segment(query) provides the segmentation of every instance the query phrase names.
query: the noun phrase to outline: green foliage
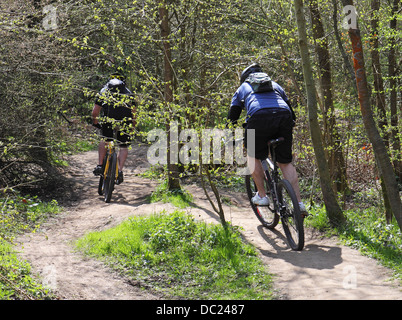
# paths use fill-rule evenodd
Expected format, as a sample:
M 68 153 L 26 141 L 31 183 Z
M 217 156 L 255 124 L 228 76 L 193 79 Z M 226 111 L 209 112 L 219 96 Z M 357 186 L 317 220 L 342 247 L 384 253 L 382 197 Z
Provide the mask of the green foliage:
M 56 200 L 49 202 L 43 202 L 36 196 L 8 195 L 10 196 L 3 196 L 0 200 L 0 237 L 5 238 L 9 240 L 13 240 L 15 234 L 24 231 L 29 231 L 34 232 L 45 219 L 52 215 L 59 213 L 61 209 Z
M 395 220 L 390 224 L 386 223 L 383 213 L 375 207 L 371 207 L 363 210 L 348 210 L 347 215 L 349 223 L 339 231 L 339 235 L 343 242 L 348 245 L 358 249 L 365 255 L 369 256 L 378 260 L 384 265 L 394 270 L 396 276 L 402 283 L 402 233 Z
M 109 1 L 105 0 L 68 3 L 58 2 L 57 29 L 44 33 L 41 22 L 42 9 L 22 0 L 6 1 L 3 5 L 11 9 L 0 11 L 6 28 L 1 28 L 3 45 L 0 51 L 0 57 L 4 70 L 0 77 L 5 85 L 1 94 L 3 106 L 0 110 L 0 168 L 0 187 L 8 187 L 33 182 L 53 174 L 52 166 L 65 164 L 58 154 L 71 150 L 71 144 L 65 145 L 66 131 L 64 117 L 89 116 L 95 97 L 108 78 L 109 74 L 118 70 L 125 74 L 128 86 L 134 93 L 137 104 L 137 133 L 143 137 L 153 128 L 165 128 L 170 121 L 177 121 L 181 130 L 186 128 L 199 129 L 223 126 L 233 92 L 238 85 L 238 74 L 250 61 L 258 61 L 274 80 L 283 86 L 294 106 L 298 117 L 294 138 L 295 161 L 302 179 L 319 181 L 319 177 L 314 177 L 316 166 L 308 128 L 308 118 L 305 109 L 305 91 L 297 43 L 297 30 L 293 13 L 293 3 L 282 1 L 183 1 L 165 2 L 169 15 L 169 41 L 172 57 L 170 64 L 173 70 L 173 103 L 166 103 L 164 97 L 165 81 L 158 1 Z M 345 67 L 345 59 L 350 61 L 350 45 L 346 31 L 341 27 L 342 15 L 339 7 L 337 20 L 339 35 L 334 29 L 334 1 L 318 1 L 330 53 L 333 82 L 334 113 L 351 189 L 362 188 L 371 180 L 375 165 L 372 153 L 362 151 L 362 147 L 368 143 L 362 124 L 356 92 Z M 398 52 L 402 43 L 398 37 L 399 30 L 391 28 L 390 23 L 394 16 L 390 3 L 382 2 L 376 15 L 379 21 L 378 36 L 387 107 L 389 98 L 391 79 L 401 80 L 399 75 L 387 75 L 388 55 L 393 47 Z M 372 50 L 370 16 L 372 12 L 369 1 L 362 1 L 357 7 L 366 53 Z M 400 137 L 401 120 L 395 129 L 388 120 L 387 132 L 393 132 L 395 137 Z M 325 129 L 328 116 L 318 109 L 321 127 Z M 390 152 L 395 160 L 402 152 L 391 144 Z M 311 196 L 321 202 L 320 192 L 314 190 Z M 372 81 L 374 72 L 366 63 L 368 76 Z M 314 72 L 317 77 L 317 59 L 312 58 Z M 318 97 L 321 106 L 324 97 Z M 310 46 L 315 43 L 309 38 Z M 328 152 L 335 146 L 328 146 Z M 31 21 L 32 16 L 38 19 Z
M 110 230 L 92 233 L 77 241 L 77 248 L 89 255 L 97 257 L 118 268 L 143 285 L 164 293 L 168 297 L 179 297 L 189 299 L 268 299 L 272 298 L 271 280 L 260 260 L 255 249 L 250 245 L 243 243 L 239 232 L 233 228 L 224 229 L 221 225 L 209 225 L 196 221 L 189 215 L 177 211 L 171 214 L 163 213 L 146 217 L 135 217 Z
M 192 195 L 186 191 L 182 189 L 173 190 L 169 190 L 167 180 L 164 180 L 155 190 L 151 195 L 150 198 L 151 203 L 161 201 L 165 203 L 171 203 L 179 208 L 185 208 L 191 203 L 192 199 Z
M 28 185 L 43 188 L 45 180 L 55 175 L 54 166 L 66 165 L 60 154 L 89 150 L 91 143 L 71 141 L 69 137 L 76 127 L 67 121 L 90 115 L 95 95 L 107 80 L 109 74 L 118 70 L 126 75 L 128 87 L 133 91 L 137 102 L 137 133 L 143 137 L 153 128 L 164 129 L 174 119 L 181 129 L 190 128 L 198 130 L 223 126 L 232 95 L 238 85 L 238 74 L 249 62 L 258 61 L 274 80 L 283 86 L 294 106 L 298 119 L 294 132 L 294 146 L 295 162 L 302 186 L 302 195 L 313 203 L 322 204 L 322 199 L 314 154 L 309 133 L 309 120 L 305 108 L 305 92 L 292 2 L 243 0 L 205 1 L 178 0 L 166 3 L 169 14 L 170 33 L 168 37 L 172 55 L 173 83 L 166 84 L 163 69 L 164 53 L 161 44 L 159 2 L 154 0 L 134 1 L 108 0 L 65 2 L 57 1 L 57 29 L 47 33 L 42 30 L 43 8 L 33 6 L 31 1 L 5 0 L 0 5 L 1 34 L 0 61 L 0 82 L 4 84 L 0 93 L 2 104 L 0 111 L 0 189 Z M 365 210 L 380 210 L 382 203 L 365 191 L 377 187 L 377 172 L 374 156 L 363 127 L 356 91 L 345 62 L 351 59 L 351 50 L 347 32 L 341 28 L 342 14 L 338 4 L 338 15 L 334 15 L 334 1 L 318 1 L 330 53 L 333 83 L 334 117 L 345 162 L 350 188 L 354 192 L 363 192 Z M 391 134 L 390 153 L 395 166 L 400 156 L 401 120 L 400 110 L 390 117 L 391 91 L 397 92 L 402 73 L 389 74 L 391 49 L 401 53 L 400 28 L 391 28 L 391 19 L 400 19 L 397 7 L 393 14 L 391 3 L 382 1 L 379 10 L 375 14 L 379 19 L 378 37 L 388 124 L 384 130 Z M 41 215 L 29 210 L 43 206 L 32 197 L 28 206 L 20 208 L 22 199 L 4 200 L 0 204 L 3 209 L 0 228 L 11 239 L 10 230 L 35 226 Z M 369 53 L 373 48 L 370 20 L 373 13 L 367 0 L 356 3 L 366 59 L 366 70 L 370 83 L 375 79 Z M 152 196 L 153 201 L 172 201 L 181 208 L 191 202 L 191 198 L 184 193 L 167 192 L 163 184 Z M 242 183 L 240 179 L 226 174 L 224 167 L 221 172 L 211 169 L 212 179 L 220 187 L 238 188 Z M 352 238 L 378 239 L 377 246 L 367 245 L 374 248 L 388 248 L 388 242 L 383 242 L 384 235 L 372 235 L 366 230 L 363 237 L 354 232 Z M 325 209 L 313 209 L 319 212 L 313 223 L 320 228 L 326 228 Z M 322 103 L 323 97 L 318 96 L 320 125 L 324 132 L 327 116 Z M 374 224 L 349 218 L 354 226 L 360 230 L 374 228 Z M 167 104 L 163 95 L 167 84 L 173 88 L 173 102 Z M 311 57 L 315 76 L 318 84 L 317 58 Z M 355 198 L 346 205 L 361 208 L 362 204 Z M 83 130 L 82 141 L 91 133 Z M 396 88 L 391 88 L 392 79 L 396 81 Z M 335 31 L 334 22 L 338 24 L 339 34 Z M 379 119 L 378 111 L 374 109 L 375 117 Z M 315 43 L 309 38 L 310 48 Z M 335 146 L 327 146 L 328 152 Z
M 37 280 L 32 277 L 30 265 L 27 263 L 18 259 L 16 254 L 9 243 L 0 238 L 0 300 L 36 300 L 51 299 L 52 297 L 48 289 L 44 288 Z
M 11 244 L 16 234 L 23 232 L 33 232 L 40 226 L 38 225 L 51 215 L 59 213 L 60 209 L 55 200 L 48 203 L 43 202 L 36 197 L 13 195 L 0 198 L 0 206 L 1 210 L 0 215 L 0 300 L 52 299 L 52 294 L 32 277 L 29 264 L 17 258 L 17 256 Z

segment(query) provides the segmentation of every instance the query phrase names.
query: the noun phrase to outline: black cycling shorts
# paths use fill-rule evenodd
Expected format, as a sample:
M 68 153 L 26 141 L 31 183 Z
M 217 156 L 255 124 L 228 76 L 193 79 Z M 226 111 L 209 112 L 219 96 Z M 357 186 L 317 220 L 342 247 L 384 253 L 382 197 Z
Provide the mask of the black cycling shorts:
M 117 140 L 118 146 L 124 148 L 124 147 L 128 147 L 131 143 L 131 135 L 127 133 L 127 129 L 124 130 L 124 129 L 117 132 Z M 103 137 L 108 138 L 105 140 L 111 140 L 114 138 L 112 125 L 109 123 L 105 123 L 103 124 L 102 125 L 102 133 L 101 133 Z M 129 126 L 130 122 L 126 122 L 128 123 L 125 123 L 125 126 Z
M 262 160 L 268 157 L 268 146 L 267 144 L 269 140 L 281 137 L 285 138 L 285 141 L 280 144 L 276 147 L 276 158 L 277 162 L 286 164 L 292 162 L 292 142 L 293 120 L 290 111 L 282 110 L 262 109 L 254 114 L 247 122 L 246 127 L 245 144 L 247 148 L 247 129 L 255 129 L 255 153 L 248 149 L 247 150 L 249 156 Z

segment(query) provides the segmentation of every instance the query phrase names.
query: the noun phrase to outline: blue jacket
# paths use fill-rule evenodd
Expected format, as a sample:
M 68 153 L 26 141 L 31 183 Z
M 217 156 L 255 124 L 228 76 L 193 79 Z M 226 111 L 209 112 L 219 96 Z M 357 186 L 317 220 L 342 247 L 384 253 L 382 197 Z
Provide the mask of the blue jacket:
M 254 93 L 252 88 L 249 83 L 245 82 L 239 87 L 233 96 L 231 104 L 231 109 L 229 113 L 232 113 L 232 116 L 229 116 L 230 120 L 234 121 L 238 119 L 241 114 L 233 111 L 240 108 L 246 110 L 248 119 L 256 112 L 262 109 L 266 109 L 268 108 L 280 110 L 281 109 L 285 109 L 290 111 L 290 103 L 283 89 L 280 85 L 273 81 L 272 80 L 273 89 L 275 90 L 268 92 Z M 237 115 L 237 119 L 233 119 L 236 117 Z

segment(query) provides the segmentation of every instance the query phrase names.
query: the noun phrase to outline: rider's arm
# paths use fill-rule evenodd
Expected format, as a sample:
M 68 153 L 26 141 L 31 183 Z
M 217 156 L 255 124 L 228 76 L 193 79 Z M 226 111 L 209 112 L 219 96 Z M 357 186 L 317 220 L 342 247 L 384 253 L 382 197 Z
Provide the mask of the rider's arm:
M 232 124 L 236 124 L 240 116 L 242 111 L 242 107 L 236 105 L 232 105 L 230 108 L 228 115 L 228 119 L 230 120 Z
M 94 125 L 99 123 L 98 120 L 98 116 L 99 118 L 100 112 L 102 107 L 97 104 L 95 104 L 92 111 L 92 120 Z
M 244 84 L 237 89 L 232 98 L 231 105 L 228 115 L 228 120 L 230 120 L 232 124 L 236 124 L 238 119 L 239 119 L 243 108 L 244 108 L 244 103 L 245 95 Z

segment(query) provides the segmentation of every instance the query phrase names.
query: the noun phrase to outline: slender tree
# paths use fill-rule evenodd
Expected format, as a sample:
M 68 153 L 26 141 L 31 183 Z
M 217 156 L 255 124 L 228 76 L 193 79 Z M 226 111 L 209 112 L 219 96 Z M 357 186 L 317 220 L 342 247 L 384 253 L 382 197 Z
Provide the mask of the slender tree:
M 397 57 L 396 42 L 398 29 L 397 28 L 397 15 L 401 2 L 400 0 L 393 0 L 391 12 L 391 17 L 389 25 L 391 32 L 389 43 L 388 66 L 389 88 L 390 93 L 389 98 L 390 110 L 391 120 L 390 118 L 391 127 L 390 140 L 394 153 L 393 165 L 401 183 L 402 183 L 402 169 L 401 146 L 401 141 L 398 134 L 398 113 L 397 102 L 398 104 L 397 95 L 397 78 L 398 72 Z
M 354 66 L 359 99 L 360 108 L 365 129 L 369 139 L 373 147 L 374 152 L 379 171 L 383 178 L 386 191 L 392 212 L 401 230 L 402 230 L 402 206 L 397 183 L 391 162 L 384 142 L 376 126 L 371 108 L 370 96 L 366 73 L 362 42 L 359 29 L 356 25 L 356 28 L 350 27 L 348 31 L 352 46 Z M 343 6 L 353 6 L 353 0 L 342 0 Z
M 307 93 L 308 117 L 313 146 L 317 162 L 320 179 L 321 188 L 329 220 L 332 225 L 338 225 L 345 222 L 345 218 L 339 205 L 335 194 L 332 188 L 332 183 L 321 136 L 321 129 L 318 122 L 317 113 L 317 108 L 316 91 L 308 47 L 307 33 L 306 28 L 306 23 L 304 15 L 304 11 L 303 0 L 294 0 L 299 39 L 299 45 L 303 66 L 303 74 Z
M 378 124 L 380 131 L 384 138 L 384 142 L 388 150 L 389 148 L 389 141 L 387 129 L 388 124 L 387 117 L 385 98 L 384 84 L 380 60 L 379 43 L 379 18 L 378 18 L 380 6 L 380 0 L 372 0 L 371 3 L 371 50 L 372 70 L 374 81 L 374 90 L 375 104 L 379 119 Z M 385 209 L 385 213 L 387 221 L 390 222 L 392 216 L 390 211 L 390 207 L 384 183 L 383 177 L 381 175 L 380 180 L 383 196 Z
M 340 136 L 336 124 L 333 96 L 332 78 L 331 61 L 327 38 L 325 34 L 324 28 L 317 0 L 309 0 L 309 7 L 312 24 L 312 32 L 315 43 L 315 49 L 318 61 L 318 70 L 320 82 L 320 89 L 323 102 L 323 110 L 324 138 L 327 148 L 329 169 L 335 192 L 345 192 L 348 190 L 346 170 Z
M 166 109 L 170 109 L 170 105 L 173 101 L 173 87 L 174 77 L 172 65 L 172 60 L 171 49 L 169 39 L 170 32 L 168 10 L 166 5 L 163 1 L 159 7 L 160 26 L 161 30 L 161 36 L 163 44 L 163 54 L 164 60 L 163 64 L 164 68 L 164 80 L 165 84 L 164 89 L 164 104 Z M 168 141 L 167 159 L 168 175 L 168 189 L 170 190 L 181 189 L 180 185 L 179 172 L 177 163 L 173 163 L 170 151 L 176 149 L 171 145 L 171 141 L 176 139 L 171 139 L 173 132 L 170 123 L 167 123 Z

